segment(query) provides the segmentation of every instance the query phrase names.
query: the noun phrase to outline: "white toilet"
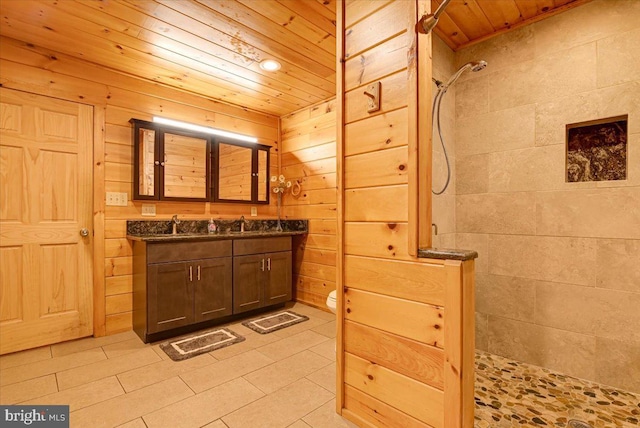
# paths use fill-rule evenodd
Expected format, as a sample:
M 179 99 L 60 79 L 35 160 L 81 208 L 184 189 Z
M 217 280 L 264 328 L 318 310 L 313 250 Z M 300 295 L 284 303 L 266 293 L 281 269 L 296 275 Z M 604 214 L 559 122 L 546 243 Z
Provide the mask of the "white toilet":
M 326 303 L 327 307 L 329 308 L 331 312 L 335 314 L 336 312 L 336 290 L 330 292 L 327 298 Z

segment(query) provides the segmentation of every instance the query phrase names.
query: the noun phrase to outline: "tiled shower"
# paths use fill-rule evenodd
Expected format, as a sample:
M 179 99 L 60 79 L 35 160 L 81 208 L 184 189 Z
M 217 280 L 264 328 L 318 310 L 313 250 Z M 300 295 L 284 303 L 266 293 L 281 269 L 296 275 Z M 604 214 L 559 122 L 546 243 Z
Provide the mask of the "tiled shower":
M 627 391 L 640 393 L 640 202 L 640 2 L 629 0 L 598 0 L 453 53 L 437 36 L 433 39 L 434 78 L 444 80 L 467 61 L 486 60 L 489 66 L 479 73 L 465 73 L 449 91 L 442 105 L 443 132 L 452 165 L 453 185 L 442 195 L 433 197 L 434 212 L 433 221 L 439 229 L 433 246 L 476 249 L 480 255 L 476 262 L 476 346 L 480 350 Z M 568 182 L 567 173 L 567 125 L 626 115 L 626 180 Z M 434 187 L 447 177 L 439 141 L 434 133 Z

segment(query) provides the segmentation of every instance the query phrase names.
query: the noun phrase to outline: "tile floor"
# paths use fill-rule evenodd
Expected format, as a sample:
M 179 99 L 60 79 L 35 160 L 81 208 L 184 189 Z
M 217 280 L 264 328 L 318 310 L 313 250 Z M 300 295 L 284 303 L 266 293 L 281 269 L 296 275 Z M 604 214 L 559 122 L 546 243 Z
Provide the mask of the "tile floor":
M 309 316 L 308 321 L 263 336 L 235 322 L 228 327 L 247 338 L 243 342 L 180 362 L 174 362 L 159 348 L 159 344 L 146 345 L 132 332 L 99 338 L 89 338 L 36 349 L 0 357 L 0 404 L 70 404 L 71 427 L 123 427 L 132 428 L 173 427 L 245 428 L 252 427 L 331 428 L 356 426 L 335 414 L 335 315 L 297 303 L 289 306 L 292 311 Z
M 99 338 L 90 338 L 36 349 L 0 357 L 0 404 L 70 404 L 72 427 L 117 427 L 138 428 L 153 427 L 264 428 L 271 427 L 310 428 L 354 428 L 352 424 L 335 414 L 335 358 L 334 354 L 335 320 L 334 315 L 297 303 L 289 307 L 294 311 L 308 316 L 310 320 L 266 335 L 256 333 L 237 322 L 228 327 L 247 338 L 243 342 L 180 362 L 173 362 L 156 344 L 146 345 L 132 332 Z M 640 396 L 601 386 L 479 351 L 476 361 L 476 428 L 536 426 L 563 427 L 573 418 L 591 423 L 593 427 L 640 427 Z

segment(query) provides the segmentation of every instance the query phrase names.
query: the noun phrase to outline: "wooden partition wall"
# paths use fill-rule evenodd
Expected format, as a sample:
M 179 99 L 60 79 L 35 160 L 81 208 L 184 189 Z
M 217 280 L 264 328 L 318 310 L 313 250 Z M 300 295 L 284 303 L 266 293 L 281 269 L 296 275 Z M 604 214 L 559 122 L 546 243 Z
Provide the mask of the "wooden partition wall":
M 471 428 L 473 424 L 474 293 L 473 280 L 474 262 L 416 258 L 421 221 L 430 227 L 430 217 L 426 214 L 430 193 L 420 182 L 419 166 L 431 166 L 418 158 L 418 148 L 430 151 L 430 142 L 420 148 L 418 120 L 431 100 L 429 90 L 419 89 L 420 79 L 415 70 L 430 68 L 430 57 L 418 58 L 417 36 L 414 30 L 419 10 L 427 2 L 407 1 L 368 1 L 346 0 L 338 4 L 339 61 L 338 66 L 338 243 L 338 311 L 337 412 L 362 427 L 398 427 Z M 368 111 L 368 86 L 378 82 L 381 86 L 381 105 L 378 111 Z

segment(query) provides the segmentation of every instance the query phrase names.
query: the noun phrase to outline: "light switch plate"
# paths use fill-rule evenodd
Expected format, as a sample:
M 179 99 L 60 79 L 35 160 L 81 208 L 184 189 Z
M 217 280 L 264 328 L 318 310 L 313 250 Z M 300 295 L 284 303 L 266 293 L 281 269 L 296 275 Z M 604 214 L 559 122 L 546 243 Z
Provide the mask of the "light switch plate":
M 155 216 L 156 214 L 156 208 L 155 204 L 142 204 L 142 213 L 141 211 L 142 216 Z
M 251 210 L 251 216 L 257 216 L 257 207 L 253 207 L 252 205 Z
M 127 206 L 128 196 L 126 192 L 106 192 L 106 206 Z

